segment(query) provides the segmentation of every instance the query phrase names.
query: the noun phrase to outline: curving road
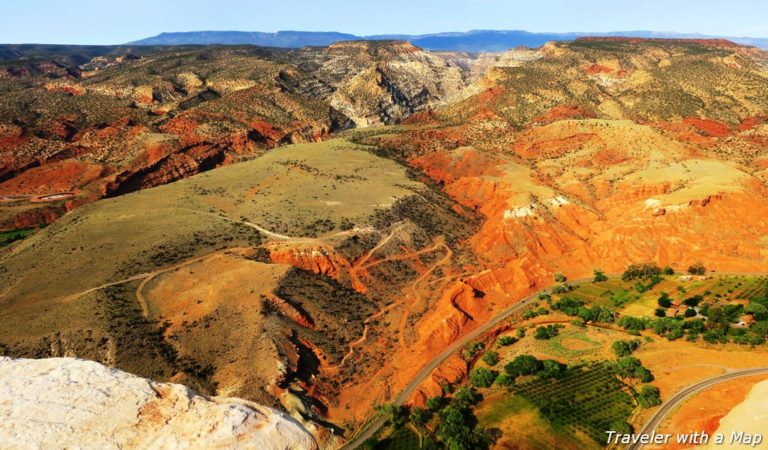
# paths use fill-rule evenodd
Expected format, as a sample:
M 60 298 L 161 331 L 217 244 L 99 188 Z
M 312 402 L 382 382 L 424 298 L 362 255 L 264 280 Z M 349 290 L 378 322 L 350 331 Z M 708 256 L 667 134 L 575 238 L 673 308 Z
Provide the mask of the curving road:
M 745 369 L 735 370 L 722 375 L 705 380 L 688 387 L 677 393 L 664 403 L 654 414 L 645 426 L 635 435 L 649 434 L 653 432 L 667 416 L 672 411 L 683 402 L 692 396 L 714 385 L 736 378 L 754 375 L 764 374 L 768 374 L 768 368 L 754 368 L 752 369 Z M 638 442 L 627 447 L 628 450 L 638 450 L 644 447 L 644 444 Z

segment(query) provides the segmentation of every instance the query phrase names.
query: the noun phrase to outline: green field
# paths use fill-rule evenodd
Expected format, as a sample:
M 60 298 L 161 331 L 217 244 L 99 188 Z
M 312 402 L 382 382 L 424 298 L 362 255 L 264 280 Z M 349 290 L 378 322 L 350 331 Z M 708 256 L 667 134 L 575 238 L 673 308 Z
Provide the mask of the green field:
M 551 339 L 543 341 L 544 343 L 546 352 L 555 356 L 567 358 L 580 358 L 596 354 L 602 350 L 603 343 L 589 337 L 583 332 L 569 328 L 563 332 Z M 579 341 L 583 343 L 585 348 L 574 349 L 562 343 L 565 340 Z
M 582 432 L 598 442 L 603 442 L 607 429 L 615 429 L 615 423 L 625 423 L 635 407 L 633 399 L 624 385 L 611 371 L 607 363 L 601 362 L 585 366 L 570 368 L 564 378 L 557 380 L 538 379 L 513 387 L 510 392 L 523 398 L 538 408 L 539 412 L 554 426 L 567 428 L 573 432 Z

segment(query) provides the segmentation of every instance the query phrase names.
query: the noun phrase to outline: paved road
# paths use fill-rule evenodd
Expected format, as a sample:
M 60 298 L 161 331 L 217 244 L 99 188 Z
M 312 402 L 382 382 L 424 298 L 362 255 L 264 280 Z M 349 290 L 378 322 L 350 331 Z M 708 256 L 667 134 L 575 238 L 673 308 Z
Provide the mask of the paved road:
M 768 368 L 755 368 L 749 369 L 734 370 L 725 374 L 708 379 L 693 385 L 677 393 L 664 403 L 656 412 L 638 434 L 650 434 L 657 428 L 667 415 L 683 402 L 695 394 L 712 386 L 722 382 L 741 377 L 762 374 L 768 374 Z M 640 443 L 635 443 L 626 448 L 629 450 L 639 450 L 645 446 Z

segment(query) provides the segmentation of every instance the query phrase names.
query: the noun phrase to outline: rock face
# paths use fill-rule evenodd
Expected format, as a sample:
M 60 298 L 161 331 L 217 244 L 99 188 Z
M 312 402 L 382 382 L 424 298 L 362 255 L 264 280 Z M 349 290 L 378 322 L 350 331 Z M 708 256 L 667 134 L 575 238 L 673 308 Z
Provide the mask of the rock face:
M 768 381 L 763 381 L 753 387 L 745 400 L 734 408 L 724 417 L 720 420 L 720 424 L 715 434 L 723 434 L 725 441 L 719 444 L 712 438 L 708 444 L 699 448 L 706 449 L 736 449 L 751 446 L 755 448 L 764 448 L 764 438 L 760 437 L 763 445 L 755 441 L 755 436 L 762 436 L 768 425 L 768 403 L 764 400 L 768 394 Z M 739 435 L 737 439 L 732 438 Z
M 4 448 L 79 448 L 84 449 L 151 448 L 155 449 L 188 448 L 206 448 L 317 449 L 314 439 L 300 424 L 282 413 L 254 403 L 236 399 L 203 398 L 182 385 L 155 382 L 92 362 L 68 358 L 54 358 L 38 360 L 0 358 L 0 440 Z

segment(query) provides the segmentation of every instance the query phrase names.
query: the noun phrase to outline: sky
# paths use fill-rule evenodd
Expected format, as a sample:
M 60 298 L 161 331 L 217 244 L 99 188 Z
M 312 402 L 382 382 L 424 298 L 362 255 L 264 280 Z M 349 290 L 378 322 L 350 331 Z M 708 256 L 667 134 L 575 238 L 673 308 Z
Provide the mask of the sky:
M 526 30 L 536 32 L 599 32 L 640 30 L 707 34 L 723 36 L 768 37 L 768 1 L 762 0 L 558 0 L 298 0 L 131 0 L 118 2 L 106 0 L 4 0 L 0 20 L 0 43 L 116 44 L 174 31 L 225 30 L 274 32 L 280 30 L 337 31 L 361 35 L 386 34 L 419 34 L 477 29 Z

